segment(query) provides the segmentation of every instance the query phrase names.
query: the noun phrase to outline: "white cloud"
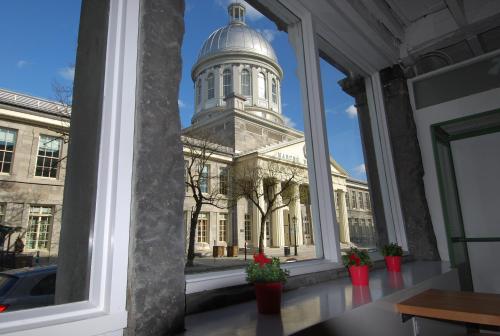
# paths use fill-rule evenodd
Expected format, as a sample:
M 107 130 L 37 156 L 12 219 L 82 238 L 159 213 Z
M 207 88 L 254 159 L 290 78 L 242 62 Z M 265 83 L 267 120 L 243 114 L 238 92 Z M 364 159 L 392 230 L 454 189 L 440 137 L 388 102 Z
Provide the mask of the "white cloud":
M 178 102 L 179 108 L 186 108 L 187 106 L 186 102 L 185 104 L 181 99 L 178 99 Z
M 26 66 L 30 64 L 31 63 L 25 60 L 18 60 L 16 64 L 19 69 L 20 67 L 20 69 L 25 67 Z
M 71 81 L 73 81 L 75 72 L 75 67 L 73 66 L 68 66 L 70 67 L 66 67 L 59 69 L 59 75 L 65 79 Z
M 285 125 L 291 128 L 294 128 L 296 125 L 296 123 L 288 117 L 284 116 L 283 117 Z
M 354 172 L 358 175 L 362 175 L 366 174 L 366 169 L 365 164 L 361 164 L 355 167 L 354 168 Z
M 257 31 L 261 33 L 264 37 L 265 38 L 270 42 L 272 42 L 278 33 L 278 31 L 277 30 L 267 29 L 257 29 Z
M 255 21 L 260 19 L 264 17 L 265 16 L 251 6 L 245 1 L 241 0 L 242 1 L 237 1 L 244 5 L 246 9 L 246 17 L 251 21 Z M 227 9 L 228 5 L 233 2 L 235 2 L 235 0 L 215 0 L 216 4 L 225 9 Z
M 350 118 L 354 118 L 357 117 L 357 109 L 354 105 L 350 105 L 345 111 L 348 115 Z

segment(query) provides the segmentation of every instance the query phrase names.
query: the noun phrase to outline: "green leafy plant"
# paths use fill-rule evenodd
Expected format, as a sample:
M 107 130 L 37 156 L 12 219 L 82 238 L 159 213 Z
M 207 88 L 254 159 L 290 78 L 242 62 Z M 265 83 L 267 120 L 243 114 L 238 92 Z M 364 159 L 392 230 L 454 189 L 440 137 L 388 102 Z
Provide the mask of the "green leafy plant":
M 280 264 L 280 260 L 277 258 L 267 258 L 263 253 L 259 253 L 254 255 L 254 260 L 248 263 L 246 270 L 247 275 L 246 280 L 251 283 L 262 282 L 285 282 L 286 278 L 289 274 L 289 271 L 281 269 Z
M 371 266 L 372 264 L 370 257 L 367 251 L 355 248 L 351 248 L 346 254 L 342 256 L 343 262 L 346 267 L 353 266 L 361 266 L 366 265 Z
M 393 243 L 386 245 L 382 248 L 382 252 L 381 250 L 383 256 L 402 256 L 403 254 L 403 252 L 402 247 L 397 244 Z

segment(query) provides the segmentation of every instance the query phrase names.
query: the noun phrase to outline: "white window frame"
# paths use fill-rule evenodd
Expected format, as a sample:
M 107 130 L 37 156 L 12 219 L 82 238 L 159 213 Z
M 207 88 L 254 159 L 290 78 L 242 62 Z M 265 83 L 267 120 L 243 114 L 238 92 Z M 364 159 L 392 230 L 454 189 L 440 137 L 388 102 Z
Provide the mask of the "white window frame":
M 130 0 L 110 0 L 103 106 L 101 127 L 95 212 L 89 295 L 88 301 L 78 302 L 0 314 L 0 334 L 12 336 L 59 335 L 89 335 L 112 336 L 122 335 L 127 320 L 126 303 L 127 269 L 128 260 L 122 256 L 128 255 L 133 147 L 138 28 L 139 12 L 139 2 Z
M 215 77 L 213 72 L 210 72 L 207 76 L 207 100 L 210 100 L 215 98 Z
M 53 227 L 54 215 L 54 206 L 46 205 L 31 204 L 29 208 L 28 222 L 25 239 L 25 244 L 26 250 L 41 250 L 45 251 L 50 250 L 52 231 Z M 40 241 L 39 237 L 40 233 L 40 226 L 41 226 L 40 222 L 42 217 L 48 217 L 49 220 L 46 243 L 47 241 L 47 247 L 41 249 L 38 245 Z M 28 247 L 28 243 L 29 239 L 28 234 L 32 231 L 27 231 L 32 227 L 31 217 L 37 217 L 37 223 L 36 225 L 37 229 L 36 234 L 37 232 L 36 239 L 33 240 L 35 244 L 35 248 Z M 46 208 L 50 209 L 50 214 L 45 214 L 42 212 L 32 212 L 32 208 L 40 208 L 38 209 Z
M 304 129 L 307 151 L 309 158 L 309 180 L 313 218 L 313 223 L 321 223 L 313 226 L 315 241 L 320 236 L 323 244 L 315 244 L 317 255 L 323 255 L 323 259 L 317 259 L 284 265 L 292 276 L 310 273 L 343 268 L 340 256 L 339 227 L 336 218 L 330 166 L 323 104 L 321 76 L 319 65 L 319 54 L 314 23 L 311 13 L 299 2 L 294 0 L 279 0 L 285 7 L 299 19 L 287 28 L 289 40 L 300 57 L 297 57 L 297 71 L 301 85 L 304 116 Z M 355 64 L 364 71 L 370 116 L 372 121 L 373 142 L 376 148 L 376 158 L 380 179 L 385 216 L 388 228 L 389 241 L 401 244 L 406 251 L 407 244 L 398 193 L 386 120 L 379 74 L 369 64 Z M 245 270 L 228 270 L 224 271 L 187 275 L 186 280 L 186 294 L 237 285 L 245 283 Z M 261 2 L 269 2 L 269 7 L 278 8 L 273 1 L 261 0 Z M 335 41 L 338 37 L 328 35 L 328 40 Z M 348 58 L 351 50 L 343 50 Z
M 230 68 L 225 68 L 222 75 L 223 79 L 223 96 L 225 97 L 229 96 L 232 92 L 233 84 L 233 76 L 232 72 Z
M 252 76 L 250 71 L 246 68 L 244 68 L 241 73 L 240 84 L 241 90 L 241 94 L 246 97 L 250 97 L 252 94 Z M 246 82 L 244 82 L 244 78 L 245 78 L 244 74 L 247 74 L 248 76 L 248 81 Z M 246 87 L 247 88 L 246 92 L 245 92 L 244 88 Z
M 0 150 L 0 155 L 1 155 L 3 160 L 4 158 L 5 157 L 1 154 L 3 153 L 11 152 L 12 154 L 9 171 L 7 172 L 2 172 L 1 170 L 6 162 L 4 160 L 0 161 L 0 175 L 8 175 L 12 174 L 14 161 L 15 153 L 17 144 L 18 136 L 18 131 L 19 130 L 1 126 L 0 129 L 2 129 L 6 131 L 6 132 L 10 132 L 14 133 L 14 142 L 13 151 L 8 151 L 5 147 L 5 150 Z
M 35 169 L 34 174 L 33 176 L 37 178 L 58 179 L 60 171 L 60 159 L 62 155 L 63 146 L 63 142 L 61 138 L 57 136 L 44 134 L 39 134 L 38 140 L 38 144 L 35 161 Z M 42 156 L 39 154 L 42 143 L 42 138 L 45 138 L 52 138 L 51 142 L 52 141 L 57 141 L 59 144 L 59 155 L 57 158 L 58 162 L 57 164 L 56 173 L 54 177 L 50 176 L 44 176 L 43 173 L 43 169 L 46 169 L 45 163 L 42 167 L 42 175 L 37 175 L 38 161 L 39 157 L 43 157 L 47 158 L 48 156 L 44 155 Z M 55 159 L 57 157 L 48 157 L 51 159 Z

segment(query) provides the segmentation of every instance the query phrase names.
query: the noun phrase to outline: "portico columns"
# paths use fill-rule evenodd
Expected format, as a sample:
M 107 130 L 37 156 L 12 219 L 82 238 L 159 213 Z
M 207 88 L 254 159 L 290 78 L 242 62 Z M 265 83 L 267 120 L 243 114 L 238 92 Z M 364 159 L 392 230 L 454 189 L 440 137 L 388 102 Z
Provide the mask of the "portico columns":
M 350 236 L 348 222 L 348 217 L 346 209 L 346 202 L 345 191 L 341 190 L 337 190 L 337 192 L 339 196 L 339 205 L 338 203 L 339 209 L 339 220 L 340 238 L 340 242 L 345 243 L 349 243 L 350 241 Z
M 296 245 L 303 245 L 303 238 L 302 221 L 300 207 L 300 199 L 299 184 L 291 184 L 291 195 L 292 199 L 289 205 L 290 223 L 292 230 L 296 230 L 293 237 L 290 237 L 291 244 L 295 244 L 295 239 L 297 239 Z M 294 226 L 294 220 L 293 222 L 294 216 L 296 219 L 296 223 Z
M 284 246 L 284 228 L 283 213 L 283 209 L 281 208 L 272 212 L 272 245 L 275 247 L 280 247 Z M 282 198 L 279 194 L 281 191 L 281 182 L 278 182 L 273 185 L 273 196 L 276 196 L 274 207 L 278 207 L 282 205 Z

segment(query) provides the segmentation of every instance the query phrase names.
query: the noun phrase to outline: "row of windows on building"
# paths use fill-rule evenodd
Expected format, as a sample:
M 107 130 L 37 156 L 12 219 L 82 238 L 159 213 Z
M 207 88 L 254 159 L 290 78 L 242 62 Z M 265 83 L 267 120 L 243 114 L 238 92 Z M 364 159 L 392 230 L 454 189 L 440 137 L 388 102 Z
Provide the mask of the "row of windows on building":
M 28 224 L 25 235 L 25 247 L 32 250 L 41 249 L 45 250 L 49 249 L 50 241 L 50 235 L 53 218 L 53 207 L 38 205 L 30 205 L 29 211 Z M 5 224 L 6 214 L 6 203 L 0 203 L 0 224 Z
M 210 180 L 210 165 L 204 165 L 200 172 L 198 180 L 198 184 L 200 188 L 201 192 L 206 193 L 210 192 L 211 187 L 209 182 Z M 228 195 L 228 186 L 229 182 L 228 167 L 219 167 L 219 181 L 218 179 L 219 186 L 218 193 L 224 195 Z M 185 181 L 189 181 L 189 174 L 188 169 L 189 161 L 185 159 Z M 187 192 L 189 189 L 188 185 L 186 185 Z
M 252 96 L 252 80 L 250 71 L 244 69 L 241 73 L 240 83 L 241 85 L 241 95 L 248 97 Z M 233 77 L 230 69 L 223 70 L 223 97 L 226 97 L 233 92 Z M 258 98 L 266 100 L 268 96 L 267 93 L 267 83 L 265 75 L 260 71 L 257 75 L 257 82 Z M 215 98 L 215 77 L 213 73 L 209 73 L 206 79 L 207 83 L 207 99 L 209 100 Z M 271 82 L 271 99 L 274 104 L 278 104 L 278 83 L 276 79 L 272 77 Z M 196 100 L 198 106 L 201 103 L 202 99 L 202 80 L 198 79 L 196 86 Z
M 35 172 L 34 173 L 35 176 L 43 177 L 56 178 L 60 161 L 60 157 L 62 146 L 62 139 L 60 138 L 47 135 L 40 135 L 39 138 L 38 149 Z M 4 128 L 0 128 L 0 173 L 9 174 L 11 173 L 15 150 L 17 139 L 17 131 L 12 129 Z
M 350 238 L 351 242 L 356 243 L 362 245 L 370 245 L 375 244 L 376 240 L 375 229 L 372 222 L 372 219 L 368 218 L 348 218 L 348 222 L 350 234 Z
M 201 243 L 208 243 L 209 235 L 208 233 L 209 229 L 209 213 L 203 212 L 198 215 L 198 219 L 196 231 L 196 242 Z M 219 219 L 218 233 L 217 237 L 219 241 L 226 241 L 227 243 L 228 237 L 228 213 L 218 213 Z M 185 216 L 187 215 L 185 211 Z
M 350 209 L 371 210 L 371 206 L 370 197 L 368 192 L 351 190 L 346 193 L 346 204 L 348 209 Z

